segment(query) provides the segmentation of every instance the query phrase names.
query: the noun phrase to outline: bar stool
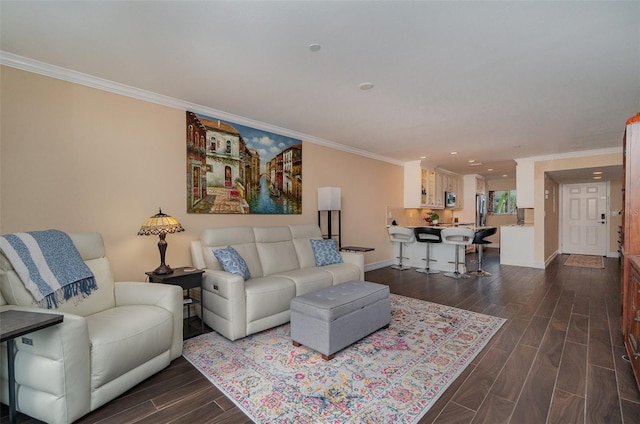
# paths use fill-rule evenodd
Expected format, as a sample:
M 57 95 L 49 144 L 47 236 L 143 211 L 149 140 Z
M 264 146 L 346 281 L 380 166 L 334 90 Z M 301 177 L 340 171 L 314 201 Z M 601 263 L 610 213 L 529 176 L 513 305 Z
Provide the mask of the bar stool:
M 478 253 L 478 269 L 469 273 L 481 277 L 488 276 L 492 274 L 487 272 L 482 269 L 483 259 L 483 245 L 492 243 L 490 241 L 486 240 L 486 238 L 496 233 L 497 229 L 496 227 L 489 227 L 476 230 L 472 243 L 473 244 L 477 245 Z
M 430 262 L 435 260 L 430 258 L 430 247 L 432 243 L 441 243 L 442 241 L 441 234 L 442 228 L 422 227 L 418 227 L 414 229 L 414 235 L 417 242 L 426 243 L 426 255 L 424 259 L 425 263 L 425 268 L 419 268 L 415 271 L 428 274 L 436 274 L 441 271 L 430 269 Z
M 452 227 L 454 228 L 444 228 L 441 233 L 443 243 L 451 244 L 455 246 L 455 268 L 454 272 L 450 272 L 444 273 L 444 275 L 453 278 L 470 278 L 469 274 L 459 272 L 459 252 L 460 246 L 467 246 L 471 244 L 474 236 L 474 229 L 469 228 Z
M 410 259 L 403 256 L 403 245 L 406 243 L 414 242 L 415 240 L 414 234 L 412 230 L 406 227 L 390 226 L 388 230 L 391 241 L 394 242 L 399 243 L 399 262 L 397 265 L 392 265 L 391 268 L 399 270 L 406 270 L 411 269 L 411 267 L 403 265 L 403 259 Z

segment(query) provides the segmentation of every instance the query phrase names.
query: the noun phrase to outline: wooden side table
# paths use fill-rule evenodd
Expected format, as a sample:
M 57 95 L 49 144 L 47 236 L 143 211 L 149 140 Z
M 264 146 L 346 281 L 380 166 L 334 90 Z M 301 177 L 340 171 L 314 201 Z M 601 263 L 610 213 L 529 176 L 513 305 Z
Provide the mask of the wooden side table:
M 202 277 L 205 271 L 188 267 L 181 267 L 179 268 L 173 268 L 174 272 L 170 274 L 156 275 L 152 271 L 144 273 L 149 277 L 149 281 L 153 283 L 161 283 L 179 285 L 182 289 L 187 291 L 187 295 L 183 298 L 184 304 L 187 308 L 187 315 L 185 329 L 183 333 L 183 339 L 191 338 L 204 332 L 202 293 Z M 200 303 L 201 314 L 200 317 L 201 324 L 200 333 L 191 333 L 190 329 L 191 313 L 190 305 Z M 190 290 L 195 288 L 200 288 L 200 299 L 195 299 L 191 297 Z
M 375 249 L 371 247 L 351 246 L 345 246 L 347 247 L 342 247 L 341 246 L 340 251 L 347 251 L 359 253 L 374 251 Z
M 9 421 L 11 424 L 16 423 L 17 413 L 16 415 L 15 382 L 15 369 L 14 365 L 15 355 L 15 339 L 19 337 L 63 322 L 64 315 L 15 310 L 9 310 L 0 312 L 0 342 L 7 341 L 8 384 L 9 396 Z

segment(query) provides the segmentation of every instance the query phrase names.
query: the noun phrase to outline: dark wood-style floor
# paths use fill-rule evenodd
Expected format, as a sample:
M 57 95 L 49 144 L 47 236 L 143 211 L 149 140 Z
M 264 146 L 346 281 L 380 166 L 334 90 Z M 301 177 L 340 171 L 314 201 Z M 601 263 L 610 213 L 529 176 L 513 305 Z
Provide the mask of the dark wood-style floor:
M 591 424 L 640 423 L 640 394 L 631 373 L 630 365 L 623 359 L 624 351 L 620 328 L 620 272 L 618 259 L 605 259 L 605 270 L 563 266 L 567 255 L 559 255 L 546 270 L 499 265 L 497 250 L 488 249 L 484 269 L 492 272 L 493 276 L 456 281 L 440 274 L 427 276 L 414 270 L 402 271 L 385 268 L 366 273 L 366 280 L 389 285 L 394 293 L 506 318 L 507 322 L 490 343 L 427 413 L 419 423 L 532 423 L 584 423 Z M 78 423 L 251 423 L 249 419 L 183 358 L 178 358 L 167 368 L 106 405 L 81 419 Z M 35 421 L 21 414 L 18 422 L 31 423 Z M 469 269 L 475 269 L 474 255 L 469 255 Z M 7 407 L 2 407 L 2 422 L 7 422 Z

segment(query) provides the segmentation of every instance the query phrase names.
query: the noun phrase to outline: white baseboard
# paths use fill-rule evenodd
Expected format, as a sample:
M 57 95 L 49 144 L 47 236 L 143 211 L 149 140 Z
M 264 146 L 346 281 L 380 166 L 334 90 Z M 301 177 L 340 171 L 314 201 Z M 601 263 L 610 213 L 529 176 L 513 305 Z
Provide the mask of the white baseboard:
M 559 253 L 556 249 L 550 256 L 544 263 L 542 267 L 544 269 L 554 260 Z
M 390 266 L 394 264 L 395 263 L 393 259 L 388 259 L 390 260 L 386 260 L 377 262 L 369 263 L 365 265 L 364 270 L 365 272 L 374 270 Z

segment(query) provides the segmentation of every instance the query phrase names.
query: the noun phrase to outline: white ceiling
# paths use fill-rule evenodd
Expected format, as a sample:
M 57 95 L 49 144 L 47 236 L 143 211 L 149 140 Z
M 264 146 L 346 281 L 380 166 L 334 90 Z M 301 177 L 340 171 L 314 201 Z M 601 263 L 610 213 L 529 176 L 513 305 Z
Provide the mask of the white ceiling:
M 516 158 L 620 147 L 626 119 L 640 111 L 640 2 L 560 2 L 274 1 L 265 2 L 43 1 L 0 1 L 0 48 L 5 52 L 145 90 L 254 121 L 346 147 L 398 163 L 426 157 L 428 162 L 456 172 L 481 174 L 488 177 L 514 174 Z M 358 89 L 363 81 L 375 84 L 368 92 Z M 320 44 L 320 51 L 311 52 L 309 45 Z M 468 160 L 484 163 L 470 168 Z

